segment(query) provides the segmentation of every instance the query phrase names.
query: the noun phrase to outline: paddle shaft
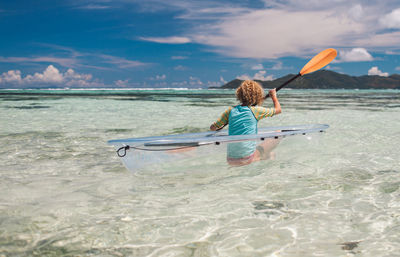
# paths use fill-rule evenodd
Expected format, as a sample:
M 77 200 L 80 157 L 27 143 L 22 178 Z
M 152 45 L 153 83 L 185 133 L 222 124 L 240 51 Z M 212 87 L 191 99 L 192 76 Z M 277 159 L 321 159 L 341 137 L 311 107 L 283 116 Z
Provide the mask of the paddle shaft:
M 302 75 L 300 73 L 298 74 L 290 79 L 290 80 L 287 81 L 277 88 L 276 87 L 276 92 L 278 91 L 290 83 Z M 265 99 L 269 97 L 269 95 L 268 93 L 265 97 Z

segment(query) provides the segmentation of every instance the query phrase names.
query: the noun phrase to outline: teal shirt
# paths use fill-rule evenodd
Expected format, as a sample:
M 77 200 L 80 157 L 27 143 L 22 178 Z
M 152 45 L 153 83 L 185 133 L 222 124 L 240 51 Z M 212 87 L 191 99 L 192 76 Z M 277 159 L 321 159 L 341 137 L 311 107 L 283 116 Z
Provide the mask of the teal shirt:
M 229 118 L 229 135 L 240 135 L 257 134 L 257 127 L 258 121 L 249 107 L 245 106 L 236 106 L 230 111 Z M 253 154 L 256 148 L 256 141 L 244 141 L 246 142 L 229 143 L 227 151 L 228 155 L 228 158 L 243 158 L 249 156 Z
M 240 105 L 235 107 L 230 111 L 229 118 L 229 135 L 239 135 L 256 134 L 257 132 L 257 125 L 258 121 L 249 107 L 245 106 L 240 106 Z

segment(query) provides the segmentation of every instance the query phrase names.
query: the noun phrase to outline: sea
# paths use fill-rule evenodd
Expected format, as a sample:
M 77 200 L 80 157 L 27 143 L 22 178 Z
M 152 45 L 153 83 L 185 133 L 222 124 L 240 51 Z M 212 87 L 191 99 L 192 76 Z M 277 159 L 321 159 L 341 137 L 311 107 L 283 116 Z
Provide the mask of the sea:
M 283 109 L 282 114 L 259 121 L 259 127 L 311 124 L 329 124 L 327 132 L 284 138 L 274 150 L 274 158 L 239 167 L 227 165 L 223 150 L 210 151 L 208 155 L 195 156 L 166 167 L 146 168 L 133 172 L 125 168 L 113 147 L 106 142 L 114 139 L 202 132 L 207 130 L 226 108 L 237 104 L 234 90 L 182 89 L 116 89 L 0 90 L 0 256 L 205 256 L 400 256 L 400 90 L 283 90 L 277 93 Z M 272 102 L 266 99 L 264 106 L 272 106 Z

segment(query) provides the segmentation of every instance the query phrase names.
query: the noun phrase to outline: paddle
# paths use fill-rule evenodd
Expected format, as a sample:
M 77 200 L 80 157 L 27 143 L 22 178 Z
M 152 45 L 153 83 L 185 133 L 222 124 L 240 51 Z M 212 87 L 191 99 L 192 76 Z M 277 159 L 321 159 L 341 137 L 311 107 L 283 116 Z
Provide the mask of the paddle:
M 278 91 L 291 82 L 303 75 L 311 73 L 320 69 L 324 67 L 330 63 L 337 55 L 337 51 L 332 48 L 330 48 L 323 51 L 322 51 L 312 58 L 301 70 L 298 74 L 289 80 L 284 83 L 275 90 Z M 269 97 L 269 94 L 264 97 L 267 98 Z

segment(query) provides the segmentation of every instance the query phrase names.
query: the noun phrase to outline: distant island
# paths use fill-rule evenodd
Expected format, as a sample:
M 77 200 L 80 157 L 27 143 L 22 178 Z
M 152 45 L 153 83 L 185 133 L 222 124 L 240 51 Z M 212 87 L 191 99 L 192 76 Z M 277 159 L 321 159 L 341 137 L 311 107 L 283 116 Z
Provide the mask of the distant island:
M 386 77 L 374 75 L 355 76 L 351 76 L 327 70 L 322 70 L 309 74 L 305 75 L 290 83 L 286 88 L 301 89 L 400 89 L 400 75 L 396 74 Z M 270 81 L 263 81 L 255 80 L 258 82 L 265 88 L 276 88 L 294 76 L 294 74 L 289 74 L 289 75 Z M 241 84 L 243 80 L 235 79 L 220 87 L 214 87 L 212 88 L 231 89 L 236 89 Z

